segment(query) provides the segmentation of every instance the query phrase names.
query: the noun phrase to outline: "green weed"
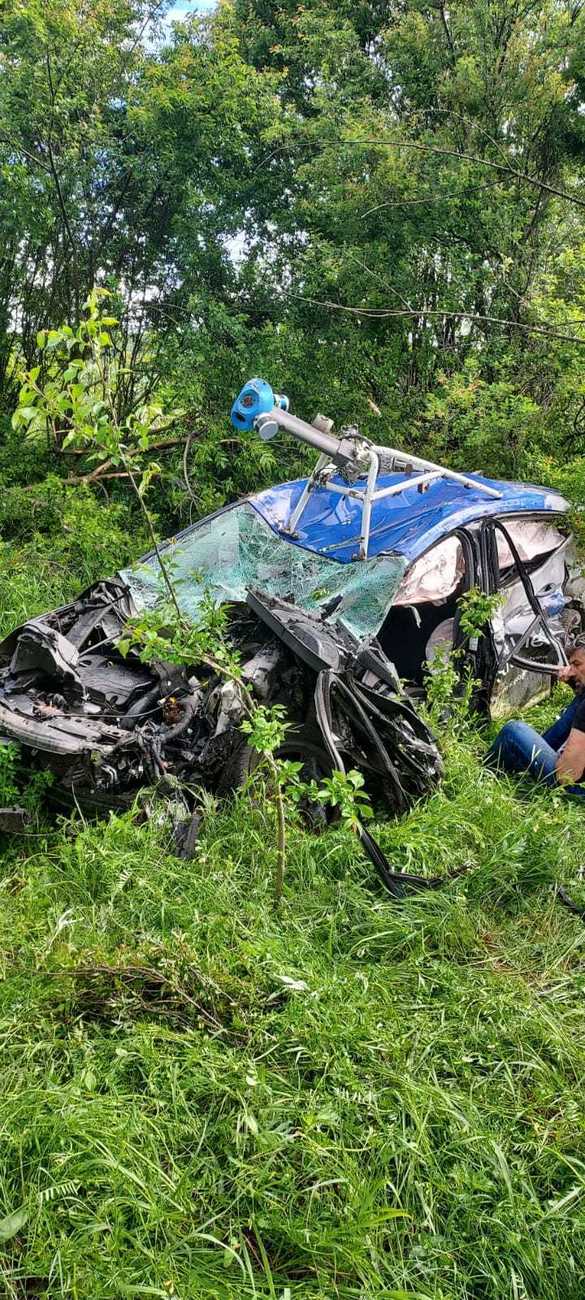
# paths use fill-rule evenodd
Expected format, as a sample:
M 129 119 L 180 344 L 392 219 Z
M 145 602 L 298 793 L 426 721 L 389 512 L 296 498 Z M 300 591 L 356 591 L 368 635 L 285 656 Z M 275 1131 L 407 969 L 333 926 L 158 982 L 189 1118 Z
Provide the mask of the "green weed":
M 29 853 L 13 850 L 4 863 L 1 949 L 7 962 L 0 997 L 3 1068 L 0 1227 L 6 1295 L 59 1297 L 293 1297 L 373 1300 L 393 1296 L 483 1300 L 519 1296 L 559 1300 L 584 1294 L 585 1240 L 582 1200 L 585 1189 L 582 925 L 556 905 L 550 883 L 573 876 L 585 849 L 580 810 L 559 797 L 525 792 L 480 767 L 478 735 L 448 742 L 446 785 L 403 820 L 376 828 L 387 852 L 401 866 L 434 874 L 465 863 L 470 870 L 444 891 L 397 905 L 381 893 L 353 835 L 339 828 L 316 838 L 298 827 L 291 836 L 284 905 L 276 917 L 264 862 L 272 824 L 262 805 L 244 795 L 220 811 L 210 806 L 194 862 L 176 860 L 164 824 L 137 825 L 130 814 L 87 825 L 71 819 Z

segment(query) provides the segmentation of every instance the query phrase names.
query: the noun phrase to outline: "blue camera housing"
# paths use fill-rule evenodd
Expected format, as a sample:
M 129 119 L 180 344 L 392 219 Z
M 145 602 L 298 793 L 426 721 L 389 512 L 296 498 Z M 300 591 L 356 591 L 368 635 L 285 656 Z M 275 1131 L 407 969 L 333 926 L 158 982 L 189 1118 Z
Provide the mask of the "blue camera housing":
M 255 421 L 259 415 L 270 412 L 276 404 L 275 395 L 270 385 L 261 378 L 253 378 L 244 385 L 234 402 L 231 411 L 231 421 L 235 428 L 249 430 L 253 429 Z

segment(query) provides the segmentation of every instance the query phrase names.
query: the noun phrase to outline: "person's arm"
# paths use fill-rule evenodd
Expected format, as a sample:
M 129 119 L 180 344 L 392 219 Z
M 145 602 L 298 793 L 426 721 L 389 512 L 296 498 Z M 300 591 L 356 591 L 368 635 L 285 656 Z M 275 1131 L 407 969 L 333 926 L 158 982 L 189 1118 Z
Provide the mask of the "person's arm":
M 569 784 L 580 782 L 585 771 L 585 732 L 574 728 L 570 732 L 565 745 L 558 755 L 555 770 L 558 781 L 563 784 Z

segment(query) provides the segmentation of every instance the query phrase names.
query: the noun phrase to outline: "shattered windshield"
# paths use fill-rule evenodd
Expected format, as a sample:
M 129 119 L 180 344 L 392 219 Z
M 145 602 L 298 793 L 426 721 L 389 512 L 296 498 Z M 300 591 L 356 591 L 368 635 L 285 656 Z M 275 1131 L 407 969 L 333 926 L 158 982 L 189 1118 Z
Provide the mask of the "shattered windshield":
M 244 503 L 230 508 L 188 530 L 181 536 L 161 544 L 160 551 L 172 577 L 180 608 L 187 617 L 195 621 L 207 590 L 217 603 L 244 602 L 248 588 L 257 587 L 268 593 L 291 601 L 307 611 L 317 611 L 336 595 L 343 597 L 336 614 L 355 635 L 362 636 L 375 633 L 383 622 L 406 567 L 406 562 L 400 555 L 379 556 L 370 560 L 342 563 L 299 547 L 277 535 L 250 504 Z M 153 608 L 165 595 L 165 585 L 156 555 L 121 573 L 139 608 Z

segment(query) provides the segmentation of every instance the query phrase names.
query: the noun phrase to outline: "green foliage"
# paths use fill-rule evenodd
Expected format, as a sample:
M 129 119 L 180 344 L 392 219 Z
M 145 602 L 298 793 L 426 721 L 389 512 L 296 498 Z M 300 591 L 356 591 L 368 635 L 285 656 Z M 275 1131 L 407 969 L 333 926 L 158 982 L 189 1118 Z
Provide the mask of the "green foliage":
M 585 1257 L 581 1210 L 582 1042 L 581 926 L 552 899 L 551 881 L 570 881 L 582 858 L 581 811 L 535 789 L 524 794 L 477 764 L 485 740 L 475 732 L 447 746 L 444 788 L 405 818 L 375 827 L 387 855 L 404 869 L 433 874 L 466 864 L 469 872 L 443 892 L 394 904 L 379 890 L 353 836 L 335 828 L 317 838 L 298 828 L 289 841 L 287 910 L 275 918 L 265 869 L 267 829 L 264 809 L 244 794 L 227 809 L 207 812 L 194 862 L 179 861 L 160 818 L 139 825 L 129 813 L 95 825 L 66 821 L 55 836 L 12 848 L 3 858 L 2 955 L 7 965 L 0 1001 L 4 1048 L 2 1215 L 23 1215 L 3 1251 L 6 1294 L 23 1274 L 43 1279 L 48 1300 L 109 1296 L 113 1275 L 120 1293 L 242 1297 L 352 1300 L 398 1294 L 477 1300 L 477 1277 L 486 1300 L 523 1290 L 537 1300 L 577 1300 Z
M 458 600 L 459 618 L 460 628 L 466 638 L 477 638 L 484 633 L 486 627 L 493 618 L 498 609 L 504 602 L 505 598 L 501 593 L 497 592 L 490 595 L 473 586 L 463 593 Z
M 242 795 L 220 811 L 209 802 L 194 863 L 178 861 L 161 819 L 55 823 L 3 848 L 0 959 L 2 1286 L 11 1300 L 36 1293 L 52 1300 L 132 1296 L 259 1300 L 581 1300 L 585 1279 L 581 923 L 555 905 L 551 884 L 572 881 L 583 860 L 582 809 L 486 772 L 480 761 L 488 740 L 472 719 L 452 661 L 435 661 L 428 685 L 431 717 L 440 725 L 448 771 L 440 791 L 404 818 L 374 828 L 390 861 L 420 875 L 469 868 L 448 890 L 394 904 L 381 894 L 351 829 L 370 813 L 355 772 L 307 785 L 299 763 L 277 761 L 283 718 L 267 709 L 248 720 L 268 798 Z M 583 344 L 585 237 L 581 197 L 585 12 L 563 0 L 527 4 L 309 1 L 302 5 L 235 0 L 208 17 L 162 28 L 166 4 L 4 0 L 0 38 L 0 630 L 64 601 L 150 546 L 156 517 L 166 533 L 238 495 L 305 470 L 308 454 L 284 438 L 269 446 L 233 433 L 225 421 L 232 395 L 250 373 L 264 373 L 310 419 L 318 409 L 384 443 L 406 443 L 459 467 L 543 481 L 585 506 Z M 169 610 L 138 618 L 130 636 L 143 656 L 214 665 L 238 682 L 239 663 L 223 642 L 224 614 L 209 607 L 202 629 L 186 629 Z M 26 788 L 20 756 L 0 746 L 0 801 L 38 803 L 38 777 Z M 288 815 L 287 888 L 280 913 L 273 909 L 274 812 Z M 312 837 L 298 815 L 309 794 L 341 812 L 341 826 Z M 471 592 L 460 610 L 462 632 L 475 637 L 493 609 Z M 161 456 L 153 446 L 178 408 L 180 445 Z M 102 485 L 72 482 L 102 467 Z
M 0 806 L 8 807 L 16 802 L 18 793 L 17 774 L 18 748 L 11 744 L 0 745 Z
M 27 618 L 55 607 L 73 598 L 94 580 L 111 574 L 146 550 L 147 540 L 142 524 L 134 518 L 126 506 L 114 503 L 100 504 L 89 488 L 64 488 L 58 481 L 49 483 L 37 493 L 37 488 L 21 497 L 22 513 L 19 519 L 12 518 L 8 532 L 18 529 L 16 538 L 0 542 L 0 630 L 3 636 Z M 5 495 L 10 505 L 14 499 L 15 489 Z
M 427 670 L 425 677 L 425 699 L 431 725 L 442 730 L 447 726 L 458 735 L 469 728 L 473 723 L 471 711 L 475 691 L 479 684 L 474 678 L 470 665 L 466 660 L 467 646 L 474 650 L 480 637 L 485 634 L 485 629 L 504 599 L 501 593 L 488 594 L 473 586 L 458 599 L 459 625 L 466 643 L 455 650 L 444 647 L 438 647 Z
M 265 756 L 273 753 L 281 747 L 284 742 L 288 727 L 286 720 L 286 709 L 280 705 L 267 706 L 257 705 L 254 709 L 252 717 L 244 719 L 241 725 L 241 730 L 248 738 L 248 743 L 259 754 Z
M 438 647 L 425 675 L 425 704 L 431 725 L 442 733 L 447 727 L 456 734 L 466 731 L 472 723 L 471 709 L 474 692 L 478 684 L 464 661 L 464 650 L 450 650 L 446 647 Z
M 47 439 L 56 449 L 63 450 L 73 446 L 85 453 L 89 461 L 105 462 L 128 473 L 140 472 L 139 493 L 143 496 L 153 478 L 160 471 L 155 462 L 143 467 L 139 457 L 151 449 L 153 438 L 174 423 L 181 412 L 164 413 L 160 404 L 152 401 L 139 406 L 120 419 L 118 398 L 121 379 L 124 375 L 116 361 L 111 332 L 119 322 L 101 311 L 103 300 L 110 296 L 107 290 L 93 288 L 84 306 L 85 315 L 75 328 L 69 326 L 38 332 L 37 341 L 41 360 L 39 364 L 22 373 L 18 404 L 11 421 L 15 430 L 23 429 L 30 440 Z
M 374 817 L 367 794 L 363 788 L 364 778 L 360 772 L 352 769 L 345 773 L 336 770 L 328 777 L 322 778 L 320 784 L 312 783 L 311 792 L 315 801 L 327 804 L 339 811 L 341 821 L 345 828 L 354 832 L 359 830 L 360 822 Z
M 451 710 L 457 697 L 461 684 L 461 671 L 454 653 L 443 647 L 439 647 L 433 658 L 432 666 L 425 678 L 425 695 L 430 718 L 434 724 L 440 723 L 445 721 L 446 712 Z
M 244 0 L 157 34 L 152 9 L 138 0 L 115 7 L 93 0 L 83 19 L 67 0 L 7 2 L 5 20 L 6 61 L 0 96 L 0 154 L 5 182 L 0 211 L 5 250 L 0 267 L 0 380 L 9 408 L 22 352 L 28 371 L 36 369 L 37 335 L 57 350 L 55 324 L 79 320 L 81 306 L 96 282 L 108 286 L 120 328 L 110 335 L 120 421 L 151 401 L 188 412 L 194 435 L 189 447 L 194 499 L 186 500 L 178 459 L 162 475 L 159 505 L 169 517 L 208 509 L 275 476 L 274 449 L 226 435 L 225 410 L 246 373 L 265 371 L 309 417 L 319 408 L 383 441 L 412 438 L 450 459 L 500 473 L 524 474 L 534 450 L 579 450 L 582 442 L 582 348 L 574 342 L 584 311 L 582 209 L 552 191 L 579 191 L 583 15 L 560 0 L 520 10 L 508 3 L 496 22 L 487 0 L 459 1 L 447 11 L 424 3 L 269 7 Z M 282 445 L 283 472 L 299 469 L 299 449 Z M 22 428 L 37 403 L 21 402 Z M 529 332 L 547 321 L 552 336 Z
M 209 593 L 204 592 L 201 608 L 201 618 L 197 624 L 188 623 L 177 617 L 175 609 L 161 603 L 153 610 L 145 610 L 139 615 L 127 621 L 124 635 L 117 645 L 123 655 L 127 654 L 130 647 L 136 647 L 144 663 L 159 661 L 194 666 L 201 662 L 211 662 L 237 681 L 242 676 L 237 653 L 229 645 L 224 635 L 228 616 L 228 607 L 216 605 Z
M 488 474 L 503 477 L 515 477 L 525 469 L 527 453 L 533 449 L 542 429 L 542 412 L 538 403 L 522 389 L 518 380 L 499 379 L 491 383 L 482 378 L 477 357 L 471 357 L 463 372 L 437 376 L 437 388 L 427 399 L 419 427 L 421 436 L 439 460 L 457 450 L 460 463 Z

